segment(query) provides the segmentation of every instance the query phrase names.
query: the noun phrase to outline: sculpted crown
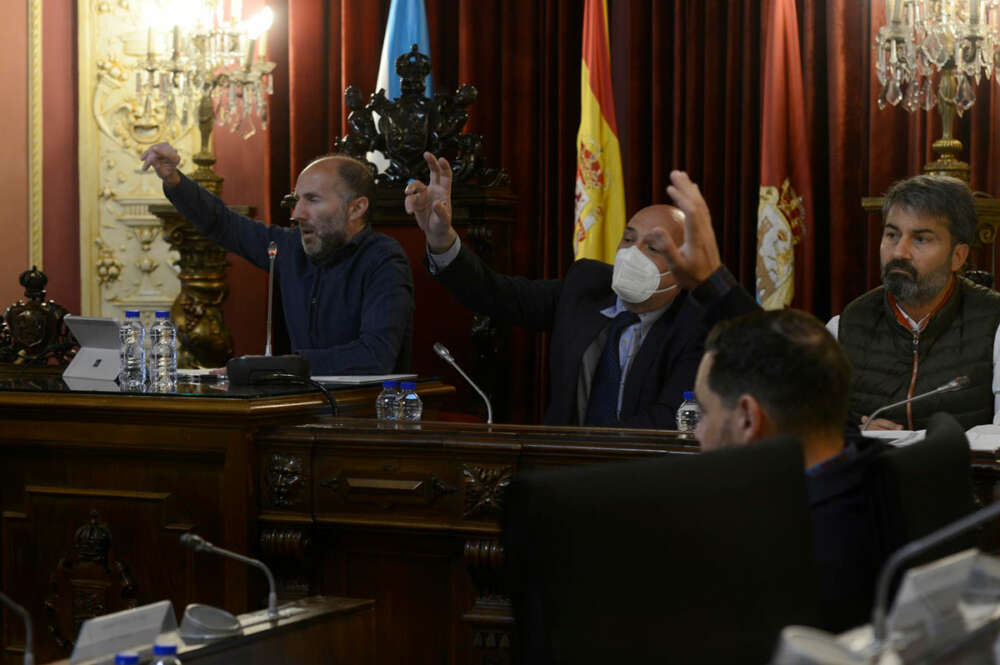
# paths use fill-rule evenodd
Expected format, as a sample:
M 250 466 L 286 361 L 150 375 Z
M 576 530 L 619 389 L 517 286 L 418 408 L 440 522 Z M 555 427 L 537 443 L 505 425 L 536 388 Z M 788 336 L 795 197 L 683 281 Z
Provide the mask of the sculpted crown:
M 91 511 L 89 522 L 76 530 L 74 537 L 74 542 L 79 558 L 86 560 L 99 562 L 106 560 L 111 544 L 111 535 L 106 525 L 99 522 L 99 514 L 95 511 Z
M 413 44 L 410 51 L 399 56 L 395 62 L 395 71 L 401 78 L 401 91 L 403 95 L 414 94 L 420 94 L 425 92 L 425 80 L 431 71 L 430 58 L 419 52 L 417 44 Z
M 25 289 L 25 296 L 32 300 L 43 300 L 45 296 L 45 287 L 47 283 L 47 276 L 33 265 L 31 269 L 23 272 L 19 277 L 19 282 Z

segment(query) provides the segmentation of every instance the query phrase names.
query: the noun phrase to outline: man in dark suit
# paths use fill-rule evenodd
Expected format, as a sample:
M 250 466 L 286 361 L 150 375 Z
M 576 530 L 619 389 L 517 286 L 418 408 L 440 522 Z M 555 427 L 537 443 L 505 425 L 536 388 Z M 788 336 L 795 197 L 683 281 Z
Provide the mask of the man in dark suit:
M 663 251 L 669 235 L 676 246 L 683 242 L 683 211 L 663 204 L 642 209 L 626 225 L 613 267 L 596 260 L 577 260 L 560 280 L 532 280 L 495 273 L 460 240 L 451 223 L 451 171 L 448 162 L 428 154 L 429 184 L 413 181 L 406 186 L 406 209 L 415 217 L 428 242 L 427 267 L 460 304 L 499 321 L 551 333 L 550 358 L 551 395 L 544 423 L 551 425 L 584 425 L 675 428 L 676 411 L 686 391 L 692 390 L 706 330 L 702 305 L 680 288 L 667 267 Z

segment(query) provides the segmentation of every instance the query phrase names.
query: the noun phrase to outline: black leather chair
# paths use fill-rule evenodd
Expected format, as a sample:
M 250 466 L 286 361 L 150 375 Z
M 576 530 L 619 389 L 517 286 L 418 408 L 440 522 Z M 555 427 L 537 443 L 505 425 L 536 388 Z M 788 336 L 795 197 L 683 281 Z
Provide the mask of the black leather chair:
M 961 425 L 951 415 L 939 413 L 932 416 L 924 441 L 887 450 L 875 461 L 872 479 L 872 490 L 878 517 L 885 558 L 908 542 L 928 534 L 972 512 L 978 507 L 973 488 L 971 474 L 971 455 L 966 435 Z M 945 544 L 909 565 L 919 565 L 975 545 L 978 534 L 973 533 Z
M 893 550 L 917 538 L 927 534 L 975 510 L 976 506 L 971 477 L 971 455 L 964 429 L 951 415 L 939 413 L 932 417 L 924 441 L 902 447 L 890 449 L 881 455 L 876 464 L 876 490 L 879 494 L 886 545 Z
M 765 663 L 771 655 L 781 628 L 789 624 L 814 625 L 817 616 L 816 586 L 811 557 L 812 543 L 800 444 L 793 440 L 785 438 L 751 446 L 698 455 L 588 467 L 519 476 L 506 494 L 504 544 L 516 624 L 514 649 L 522 663 Z

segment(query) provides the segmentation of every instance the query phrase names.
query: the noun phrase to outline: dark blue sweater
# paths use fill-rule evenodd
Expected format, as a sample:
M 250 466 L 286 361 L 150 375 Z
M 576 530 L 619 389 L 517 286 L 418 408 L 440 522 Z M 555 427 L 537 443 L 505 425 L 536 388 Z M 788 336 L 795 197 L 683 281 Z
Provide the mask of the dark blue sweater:
M 277 243 L 276 273 L 293 351 L 309 360 L 313 375 L 350 375 L 383 374 L 408 370 L 412 343 L 413 283 L 408 259 L 397 240 L 366 227 L 319 266 L 314 264 L 303 250 L 299 231 L 251 220 L 228 209 L 223 201 L 182 175 L 182 182 L 175 187 L 164 186 L 164 192 L 175 208 L 209 239 L 263 269 L 268 266 L 267 247 L 272 240 Z

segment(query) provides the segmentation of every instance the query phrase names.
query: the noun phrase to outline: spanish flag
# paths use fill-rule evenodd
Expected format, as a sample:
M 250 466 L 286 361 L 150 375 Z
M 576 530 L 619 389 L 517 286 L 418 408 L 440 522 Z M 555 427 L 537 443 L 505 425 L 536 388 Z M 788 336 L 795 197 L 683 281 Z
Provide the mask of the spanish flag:
M 812 240 L 805 231 L 814 211 L 808 140 L 806 128 L 804 89 L 795 0 L 765 0 L 763 94 L 762 98 L 761 173 L 758 214 L 758 249 L 756 267 L 756 298 L 764 309 L 781 309 L 790 305 L 796 295 L 796 282 L 800 286 L 796 305 L 808 311 L 812 310 L 811 293 L 801 288 L 803 275 L 812 267 L 802 265 L 812 257 Z M 805 268 L 796 275 L 796 263 Z
M 606 0 L 586 0 L 584 12 L 581 75 L 581 117 L 577 139 L 577 164 L 575 198 L 574 253 L 576 258 L 590 258 L 612 263 L 625 225 L 624 186 L 611 80 Z

